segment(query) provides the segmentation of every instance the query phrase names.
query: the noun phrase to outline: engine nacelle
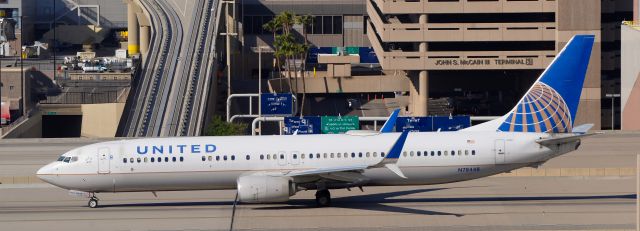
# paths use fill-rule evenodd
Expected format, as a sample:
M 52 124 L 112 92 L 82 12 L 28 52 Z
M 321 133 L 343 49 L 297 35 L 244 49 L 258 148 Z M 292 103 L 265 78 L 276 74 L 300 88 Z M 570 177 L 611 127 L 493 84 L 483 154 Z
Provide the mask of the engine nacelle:
M 294 183 L 291 177 L 281 177 L 261 175 L 248 175 L 239 177 L 237 181 L 237 189 L 240 202 L 251 203 L 258 203 L 281 202 L 288 201 L 290 196 L 295 195 L 296 191 L 295 183 Z

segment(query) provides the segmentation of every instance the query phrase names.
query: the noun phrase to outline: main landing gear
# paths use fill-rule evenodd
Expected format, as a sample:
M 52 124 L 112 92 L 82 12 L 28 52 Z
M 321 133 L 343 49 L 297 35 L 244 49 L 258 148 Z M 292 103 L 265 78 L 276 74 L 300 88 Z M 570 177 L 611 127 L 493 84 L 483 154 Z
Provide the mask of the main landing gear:
M 325 207 L 330 205 L 331 203 L 331 196 L 329 190 L 325 189 L 321 190 L 318 190 L 315 195 L 316 197 L 316 202 L 318 207 Z
M 88 206 L 91 208 L 96 208 L 98 207 L 98 203 L 99 199 L 95 196 L 95 193 L 90 193 L 90 199 L 88 203 Z

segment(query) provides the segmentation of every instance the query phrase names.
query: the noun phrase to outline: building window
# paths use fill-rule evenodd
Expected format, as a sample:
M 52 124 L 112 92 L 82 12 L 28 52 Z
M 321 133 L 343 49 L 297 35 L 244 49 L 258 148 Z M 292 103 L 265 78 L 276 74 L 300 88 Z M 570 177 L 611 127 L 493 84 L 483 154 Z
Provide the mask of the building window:
M 313 16 L 311 25 L 306 28 L 309 34 L 343 34 L 343 20 L 342 16 Z

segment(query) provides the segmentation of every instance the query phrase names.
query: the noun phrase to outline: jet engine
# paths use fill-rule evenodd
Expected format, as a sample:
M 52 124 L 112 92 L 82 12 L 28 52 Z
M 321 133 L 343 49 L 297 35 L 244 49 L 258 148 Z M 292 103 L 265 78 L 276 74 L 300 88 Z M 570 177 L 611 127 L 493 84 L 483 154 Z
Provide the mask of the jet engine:
M 251 203 L 258 203 L 281 202 L 288 201 L 290 196 L 293 196 L 297 192 L 295 184 L 291 177 L 283 177 L 260 175 L 246 175 L 238 178 L 237 183 L 237 189 L 240 202 Z

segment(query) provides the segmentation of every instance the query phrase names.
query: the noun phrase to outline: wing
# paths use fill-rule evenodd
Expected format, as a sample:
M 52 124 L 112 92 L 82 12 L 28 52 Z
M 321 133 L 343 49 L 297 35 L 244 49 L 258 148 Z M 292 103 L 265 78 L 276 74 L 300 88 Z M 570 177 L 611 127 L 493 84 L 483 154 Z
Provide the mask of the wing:
M 334 180 L 351 181 L 348 179 L 363 178 L 361 174 L 366 169 L 380 168 L 385 167 L 401 177 L 406 178 L 404 175 L 396 165 L 405 142 L 408 136 L 409 131 L 406 131 L 401 134 L 395 142 L 386 156 L 378 163 L 371 165 L 361 165 L 339 166 L 301 170 L 297 170 L 281 173 L 269 173 L 269 175 L 276 175 L 292 177 L 311 176 L 317 176 Z

